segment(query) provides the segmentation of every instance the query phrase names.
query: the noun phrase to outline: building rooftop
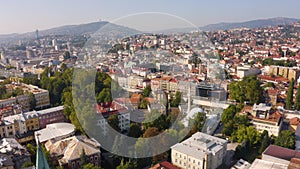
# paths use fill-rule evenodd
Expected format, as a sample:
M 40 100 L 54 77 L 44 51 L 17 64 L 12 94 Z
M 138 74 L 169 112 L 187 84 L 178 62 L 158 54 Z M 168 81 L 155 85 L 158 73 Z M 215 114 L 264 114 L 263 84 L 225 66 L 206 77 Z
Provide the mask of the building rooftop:
M 84 150 L 87 156 L 98 153 L 100 153 L 100 145 L 97 141 L 86 138 L 88 137 L 82 136 L 73 136 L 53 143 L 50 141 L 47 142 L 45 146 L 50 152 L 50 153 L 55 155 L 56 156 L 62 156 L 62 157 L 59 161 L 63 163 L 68 163 L 66 162 L 71 161 L 80 158 L 81 155 L 83 150 Z
M 55 124 L 50 124 L 46 126 L 46 128 L 35 132 L 35 135 L 39 137 L 39 141 L 42 143 L 49 140 L 57 138 L 66 136 L 71 134 L 75 132 L 75 126 L 73 124 L 67 123 L 53 123 Z
M 64 106 L 57 106 L 59 107 L 55 107 L 51 108 L 38 111 L 36 112 L 40 115 L 42 115 L 50 113 L 59 111 L 63 111 L 64 110 Z
M 271 145 L 264 151 L 262 156 L 267 155 L 277 158 L 289 161 L 293 158 L 300 158 L 300 152 L 294 151 L 296 150 L 289 149 L 274 145 Z
M 196 158 L 201 158 L 205 156 L 206 154 L 210 154 L 210 153 L 214 154 L 219 151 L 225 146 L 226 146 L 227 142 L 226 140 L 215 137 L 204 133 L 198 132 L 197 132 L 188 139 L 171 147 L 172 150 L 176 150 L 183 153 L 187 154 Z
M 259 159 L 255 159 L 255 161 L 254 161 L 249 169 L 287 169 L 288 166 L 284 164 L 281 164 L 267 161 Z

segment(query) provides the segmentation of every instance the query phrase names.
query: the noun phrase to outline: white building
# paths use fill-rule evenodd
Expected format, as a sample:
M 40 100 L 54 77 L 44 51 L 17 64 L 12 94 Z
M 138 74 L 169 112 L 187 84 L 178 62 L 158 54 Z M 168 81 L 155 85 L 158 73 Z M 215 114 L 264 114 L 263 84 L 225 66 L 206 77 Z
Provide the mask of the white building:
M 237 76 L 242 79 L 243 78 L 248 76 L 255 75 L 259 74 L 261 72 L 260 69 L 254 68 L 250 67 L 252 66 L 244 65 L 246 66 L 238 66 L 237 69 Z
M 122 131 L 128 131 L 130 127 L 130 111 L 128 111 L 128 108 L 124 105 L 122 105 L 116 102 L 112 102 L 110 103 L 101 103 L 98 105 L 97 106 L 97 113 L 99 114 L 99 118 L 97 124 L 97 126 L 99 126 L 103 129 L 104 133 L 106 133 L 108 129 L 107 127 L 108 123 L 107 120 L 110 116 L 115 115 L 119 116 L 118 117 L 119 123 L 119 127 L 121 130 Z
M 198 132 L 196 133 L 190 138 L 186 140 L 171 147 L 171 159 L 173 164 L 184 169 L 215 169 L 219 167 L 223 163 L 225 159 L 227 147 L 227 141 L 210 135 Z

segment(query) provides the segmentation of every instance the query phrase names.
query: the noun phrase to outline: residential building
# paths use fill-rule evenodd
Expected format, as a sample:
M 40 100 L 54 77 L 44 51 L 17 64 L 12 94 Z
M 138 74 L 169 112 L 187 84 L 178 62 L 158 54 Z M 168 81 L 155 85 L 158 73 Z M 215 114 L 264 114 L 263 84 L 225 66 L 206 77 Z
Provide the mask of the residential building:
M 239 79 L 244 79 L 242 78 L 247 77 L 253 75 L 257 75 L 261 73 L 260 69 L 256 68 L 252 68 L 252 67 L 248 65 L 243 65 L 245 66 L 237 66 L 237 77 L 241 78 Z
M 17 169 L 21 169 L 23 164 L 26 162 L 31 162 L 30 154 L 27 152 L 26 148 L 25 148 L 18 143 L 15 139 L 11 138 L 4 138 L 0 140 L 0 159 L 8 156 L 8 161 L 5 160 L 8 166 L 7 167 L 9 169 L 12 164 L 10 163 L 13 163 L 13 168 Z M 2 167 L 0 163 L 0 168 L 6 168 L 4 167 Z M 12 161 L 9 160 L 10 158 Z
M 256 129 L 261 133 L 265 130 L 269 132 L 268 133 L 271 137 L 271 135 L 278 136 L 282 128 L 283 124 L 283 116 L 279 111 L 273 110 L 272 110 L 270 106 L 266 106 L 265 104 L 261 104 L 257 105 L 256 104 L 253 106 L 253 110 L 250 116 L 249 117 L 251 118 L 251 122 Z
M 64 108 L 63 106 L 57 106 L 59 107 L 55 107 L 38 111 L 37 112 L 37 113 L 39 117 L 39 122 L 40 128 L 44 128 L 49 124 L 55 123 L 59 123 L 66 122 L 67 121 L 66 117 L 63 112 Z
M 199 132 L 197 132 L 188 139 L 171 147 L 171 156 L 172 164 L 184 169 L 215 169 L 219 167 L 223 163 L 225 159 L 227 147 L 227 141 L 210 135 Z
M 108 125 L 107 120 L 109 116 L 117 114 L 119 122 L 119 127 L 124 133 L 124 131 L 128 131 L 130 127 L 130 111 L 128 111 L 128 107 L 126 107 L 126 105 L 118 103 L 119 102 L 114 101 L 113 102 L 107 103 L 101 103 L 96 106 L 96 111 L 99 115 L 99 119 L 97 123 L 97 126 L 99 126 L 103 129 L 104 133 L 106 133 L 108 129 L 107 126 Z
M 75 136 L 71 137 L 56 141 L 48 140 L 45 144 L 46 149 L 54 156 L 58 158 L 59 165 L 65 168 L 72 169 L 76 169 L 80 168 L 80 158 L 83 152 L 84 151 L 90 163 L 94 164 L 96 166 L 100 166 L 101 164 L 101 158 L 100 145 L 96 140 L 87 138 L 86 136 Z

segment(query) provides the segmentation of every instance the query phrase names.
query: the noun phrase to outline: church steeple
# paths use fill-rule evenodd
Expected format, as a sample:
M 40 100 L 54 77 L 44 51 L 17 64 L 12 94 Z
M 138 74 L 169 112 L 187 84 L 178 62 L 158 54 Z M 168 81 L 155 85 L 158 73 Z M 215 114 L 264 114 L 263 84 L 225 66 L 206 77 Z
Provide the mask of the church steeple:
M 40 145 L 39 139 L 37 135 L 36 137 L 37 146 L 36 161 L 36 168 L 39 169 L 50 169 L 50 167 L 49 166 L 46 158 Z

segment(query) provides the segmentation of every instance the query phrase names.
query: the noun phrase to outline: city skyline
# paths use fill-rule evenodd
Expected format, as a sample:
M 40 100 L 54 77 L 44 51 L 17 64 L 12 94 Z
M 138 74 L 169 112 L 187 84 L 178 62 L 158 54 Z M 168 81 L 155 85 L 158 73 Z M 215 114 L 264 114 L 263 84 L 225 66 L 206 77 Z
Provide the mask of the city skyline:
M 242 2 L 235 0 L 227 2 L 217 0 L 209 2 L 205 1 L 197 2 L 196 0 L 192 0 L 188 2 L 172 1 L 166 1 L 160 2 L 156 0 L 149 2 L 132 1 L 128 2 L 120 2 L 115 0 L 107 2 L 108 1 L 98 1 L 92 0 L 82 3 L 82 1 L 76 0 L 71 2 L 67 1 L 62 2 L 57 0 L 45 2 L 45 1 L 40 2 L 31 0 L 27 1 L 18 1 L 14 0 L 12 1 L 2 2 L 2 14 L 0 17 L 3 26 L 0 29 L 0 34 L 20 33 L 31 32 L 37 29 L 42 30 L 59 26 L 87 23 L 101 20 L 114 21 L 122 17 L 134 14 L 148 12 L 165 13 L 183 18 L 198 26 L 203 26 L 216 23 L 225 22 L 240 22 L 252 20 L 279 17 L 299 18 L 299 14 L 297 12 L 297 7 L 300 3 L 295 0 L 289 0 L 283 4 L 282 1 L 259 1 L 257 0 Z M 174 28 L 174 23 L 164 24 L 163 29 Z M 153 28 L 143 24 L 140 24 L 144 30 L 154 29 Z M 160 18 L 156 18 L 156 23 L 163 23 L 164 20 Z

